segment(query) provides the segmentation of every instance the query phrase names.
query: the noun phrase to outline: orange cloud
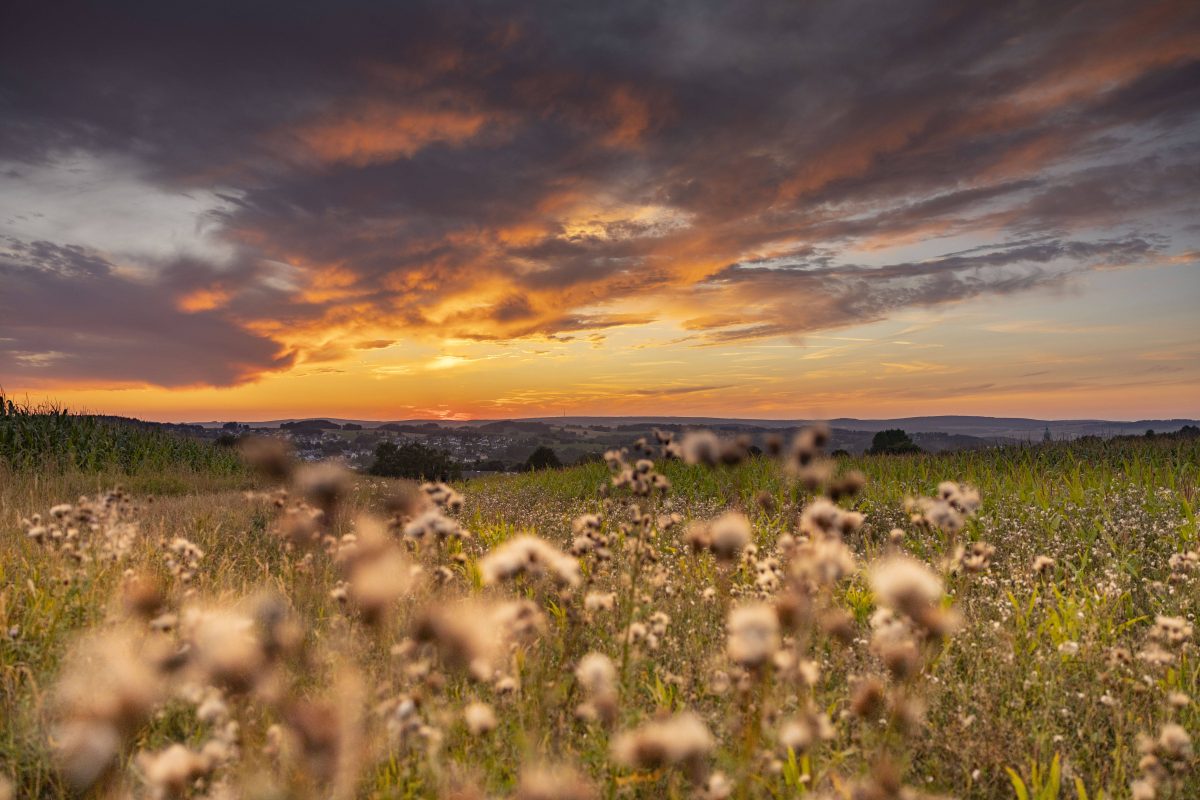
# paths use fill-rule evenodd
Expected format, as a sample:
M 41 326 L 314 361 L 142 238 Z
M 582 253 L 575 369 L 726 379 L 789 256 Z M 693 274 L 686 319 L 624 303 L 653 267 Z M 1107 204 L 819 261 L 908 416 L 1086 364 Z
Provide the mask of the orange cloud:
M 301 128 L 293 134 L 308 151 L 324 162 L 346 163 L 358 167 L 412 156 L 433 143 L 460 145 L 475 138 L 485 126 L 492 126 L 501 123 L 498 116 L 468 110 L 407 107 L 383 103 L 369 103 L 346 113 L 318 121 Z
M 219 287 L 210 287 L 195 290 L 184 295 L 177 300 L 176 306 L 179 310 L 190 313 L 214 310 L 223 306 L 230 300 L 231 293 Z

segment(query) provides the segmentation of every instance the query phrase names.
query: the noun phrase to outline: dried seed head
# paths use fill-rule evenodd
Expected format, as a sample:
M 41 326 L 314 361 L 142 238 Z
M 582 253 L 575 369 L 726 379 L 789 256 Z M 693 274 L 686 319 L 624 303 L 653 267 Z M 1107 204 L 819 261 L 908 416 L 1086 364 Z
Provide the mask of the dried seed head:
M 609 657 L 599 652 L 590 652 L 579 661 L 575 671 L 575 675 L 580 684 L 589 695 L 602 695 L 615 693 L 616 689 L 617 673 L 615 666 Z
M 967 572 L 974 573 L 986 570 L 990 565 L 991 559 L 995 552 L 995 548 L 986 542 L 976 541 L 966 548 L 961 560 L 962 566 Z
M 748 668 L 756 668 L 767 662 L 781 646 L 779 621 L 774 609 L 764 602 L 736 607 L 730 612 L 727 624 L 728 634 L 726 648 L 729 658 L 735 663 Z
M 898 554 L 885 557 L 872 565 L 869 576 L 871 587 L 879 604 L 904 614 L 931 633 L 943 635 L 954 628 L 955 619 L 940 607 L 944 592 L 941 578 L 924 564 L 910 557 Z
M 1191 758 L 1193 751 L 1191 738 L 1181 724 L 1169 723 L 1163 726 L 1157 741 L 1157 751 L 1162 757 L 1174 761 L 1183 761 Z
M 655 769 L 666 766 L 684 766 L 692 772 L 694 779 L 699 777 L 704 761 L 712 752 L 716 745 L 715 740 L 702 720 L 692 712 L 682 712 L 666 719 L 649 721 L 635 730 L 622 733 L 613 740 L 612 755 L 615 761 L 624 766 L 641 769 Z
M 537 765 L 524 767 L 521 772 L 517 787 L 512 800 L 593 800 L 598 796 L 595 788 L 573 768 L 563 765 Z
M 180 623 L 181 636 L 190 647 L 191 663 L 200 681 L 238 692 L 249 690 L 264 676 L 268 663 L 268 656 L 258 636 L 254 620 L 236 611 L 220 608 L 203 609 L 191 607 L 183 612 Z
M 132 574 L 125 580 L 122 586 L 121 596 L 122 606 L 128 614 L 147 619 L 152 618 L 165 601 L 162 583 L 156 576 L 146 573 Z
M 1033 560 L 1032 568 L 1035 574 L 1044 576 L 1052 573 L 1055 567 L 1056 563 L 1055 559 L 1044 555 L 1039 555 Z
M 616 601 L 616 593 L 610 593 L 590 592 L 585 595 L 584 602 L 585 610 L 590 612 L 609 611 L 615 607 Z
M 1193 625 L 1182 617 L 1172 617 L 1159 614 L 1149 635 L 1152 639 L 1171 646 L 1178 646 L 1191 640 L 1193 633 Z
M 695 430 L 685 433 L 680 443 L 681 458 L 688 464 L 700 464 L 708 466 L 713 466 L 720 462 L 721 454 L 721 444 L 717 435 L 711 431 L 705 430 Z
M 136 760 L 153 797 L 158 798 L 174 798 L 184 796 L 186 789 L 199 778 L 209 773 L 215 765 L 212 758 L 205 753 L 193 751 L 181 744 L 175 743 L 156 753 L 144 752 L 139 753 Z
M 239 453 L 245 462 L 271 480 L 281 482 L 286 481 L 290 476 L 294 467 L 292 454 L 287 444 L 280 439 L 260 436 L 244 436 L 239 439 L 237 445 Z
M 320 509 L 329 517 L 333 516 L 341 502 L 349 492 L 351 487 L 351 478 L 346 469 L 333 462 L 321 462 L 301 465 L 295 472 L 295 487 L 315 506 Z
M 785 721 L 780 730 L 779 739 L 781 745 L 799 754 L 807 752 L 818 742 L 832 739 L 836 733 L 828 715 L 814 709 L 810 709 Z
M 885 697 L 885 685 L 875 677 L 869 677 L 859 681 L 855 686 L 851 698 L 850 709 L 851 713 L 860 718 L 869 720 L 877 718 L 883 709 Z
M 497 722 L 495 714 L 491 706 L 485 703 L 476 701 L 467 705 L 463 712 L 465 721 L 468 729 L 473 736 L 485 734 L 495 729 Z
M 559 550 L 540 538 L 530 535 L 522 535 L 511 539 L 490 552 L 481 560 L 480 565 L 485 584 L 493 584 L 512 579 L 521 574 L 550 576 L 556 583 L 573 588 L 577 587 L 583 582 L 578 559 Z
M 69 786 L 77 792 L 82 793 L 97 782 L 114 763 L 121 747 L 122 738 L 115 726 L 101 719 L 85 719 L 68 720 L 54 728 L 51 737 L 53 758 L 61 774 Z
M 717 560 L 729 562 L 736 560 L 745 546 L 750 542 L 752 534 L 750 522 L 744 515 L 736 511 L 728 511 L 712 521 L 709 526 L 709 546 Z

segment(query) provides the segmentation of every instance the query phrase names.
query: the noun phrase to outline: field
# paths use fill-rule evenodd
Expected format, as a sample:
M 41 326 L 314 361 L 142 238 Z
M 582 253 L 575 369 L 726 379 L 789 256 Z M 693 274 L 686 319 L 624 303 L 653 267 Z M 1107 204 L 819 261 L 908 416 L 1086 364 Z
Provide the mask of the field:
M 190 797 L 843 798 L 1192 798 L 1200 796 L 1192 739 L 1200 722 L 1193 624 L 1200 594 L 1197 518 L 1200 446 L 1196 439 L 1114 439 L 949 454 L 826 459 L 819 432 L 809 432 L 774 456 L 747 457 L 734 442 L 692 437 L 666 445 L 611 454 L 610 463 L 428 487 L 349 475 L 323 465 L 292 465 L 266 449 L 249 454 L 267 472 L 251 473 L 223 462 L 17 462 L 0 467 L 0 766 L 17 797 Z

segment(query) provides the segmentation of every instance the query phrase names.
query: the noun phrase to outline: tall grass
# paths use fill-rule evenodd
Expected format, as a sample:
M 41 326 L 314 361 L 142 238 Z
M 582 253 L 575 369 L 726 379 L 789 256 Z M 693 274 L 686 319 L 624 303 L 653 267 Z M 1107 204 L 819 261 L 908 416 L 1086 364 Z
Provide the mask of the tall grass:
M 82 632 L 118 638 L 148 625 L 127 611 L 131 573 L 159 581 L 162 617 L 227 619 L 280 620 L 278 599 L 303 634 L 287 653 L 262 662 L 261 684 L 209 686 L 238 723 L 235 754 L 208 767 L 205 786 L 183 785 L 181 796 L 259 795 L 299 797 L 724 798 L 1125 798 L 1151 771 L 1145 757 L 1153 752 L 1170 773 L 1156 782 L 1157 798 L 1200 797 L 1200 774 L 1190 747 L 1172 749 L 1172 725 L 1198 735 L 1200 678 L 1193 641 L 1173 646 L 1170 664 L 1155 662 L 1157 619 L 1193 620 L 1200 611 L 1200 573 L 1195 513 L 1200 441 L 1163 438 L 1073 442 L 972 452 L 839 458 L 835 470 L 864 472 L 867 485 L 838 507 L 866 520 L 843 541 L 861 568 L 806 596 L 813 606 L 765 669 L 736 662 L 728 648 L 732 609 L 766 603 L 786 608 L 807 554 L 780 544 L 802 532 L 799 517 L 816 502 L 776 459 L 757 458 L 717 468 L 658 460 L 671 491 L 647 499 L 614 487 L 603 463 L 457 483 L 466 502 L 434 515 L 439 530 L 461 524 L 471 538 L 413 542 L 406 516 L 384 541 L 374 540 L 359 514 L 410 508 L 400 484 L 386 479 L 342 476 L 319 465 L 298 466 L 287 495 L 246 495 L 197 481 L 197 491 L 128 506 L 141 531 L 127 553 L 82 564 L 24 534 L 18 519 L 101 487 L 122 473 L 19 472 L 17 484 L 0 485 L 0 633 L 0 771 L 15 779 L 20 797 L 64 797 L 70 793 L 53 756 L 55 725 L 94 719 L 55 700 L 64 680 L 105 681 L 71 668 L 70 654 Z M 962 625 L 945 639 L 921 638 L 915 672 L 890 674 L 876 644 L 881 597 L 870 577 L 873 566 L 902 553 L 936 572 Z M 180 685 L 127 730 L 103 796 L 169 796 L 148 769 L 174 743 L 197 753 L 225 742 L 222 726 L 200 720 L 200 696 Z M 958 539 L 994 547 L 989 566 L 975 572 L 942 568 L 950 546 L 943 532 L 914 523 L 904 500 L 934 494 L 947 478 L 978 487 L 983 502 Z M 499 608 L 520 608 L 531 628 L 499 653 L 487 678 L 469 673 L 437 637 Z M 663 718 L 682 742 L 700 720 L 714 738 L 699 762 L 648 766 L 620 756 L 622 736 Z M 688 542 L 689 523 L 710 520 L 732 509 L 744 514 L 754 549 L 725 564 Z M 532 531 L 545 540 L 529 563 L 582 572 L 581 587 L 532 573 L 488 585 L 488 559 Z M 607 701 L 575 671 L 591 652 L 612 658 L 615 686 Z M 585 514 L 612 554 L 563 559 Z M 214 643 L 183 628 L 157 635 L 185 653 Z M 195 570 L 178 567 L 173 537 L 183 537 L 205 554 Z M 561 769 L 551 794 L 536 794 L 536 769 L 547 762 Z M 840 609 L 849 621 L 848 635 L 837 636 L 813 622 Z M 886 688 L 886 707 L 863 712 L 862 686 Z M 489 705 L 481 731 L 471 729 L 468 708 Z M 826 716 L 830 729 L 808 742 L 800 734 Z M 329 758 L 343 766 L 323 777 L 311 773 Z M 886 794 L 892 772 L 909 790 Z M 407 568 L 420 565 L 424 579 L 412 587 Z M 785 586 L 759 581 L 777 568 Z M 592 787 L 577 792 L 571 769 Z
M 182 470 L 213 475 L 233 476 L 241 472 L 241 465 L 235 453 L 208 443 L 133 424 L 106 420 L 91 415 L 74 413 L 51 405 L 33 407 L 17 403 L 0 394 L 0 463 L 14 471 L 40 473 L 74 471 L 89 473 L 116 472 L 133 475 Z

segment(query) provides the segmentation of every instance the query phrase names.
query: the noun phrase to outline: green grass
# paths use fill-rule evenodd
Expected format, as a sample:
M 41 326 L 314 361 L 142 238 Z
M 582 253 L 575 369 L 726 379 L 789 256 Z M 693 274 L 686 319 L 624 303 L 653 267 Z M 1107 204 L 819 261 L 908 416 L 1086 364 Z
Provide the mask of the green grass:
M 906 497 L 932 494 L 943 479 L 977 486 L 984 503 L 963 534 L 997 549 L 987 572 L 946 576 L 947 601 L 962 613 L 962 629 L 928 653 L 922 672 L 906 686 L 924 707 L 919 729 L 911 734 L 848 714 L 853 679 L 882 671 L 865 642 L 876 601 L 862 573 L 840 583 L 829 599 L 854 615 L 857 641 L 846 645 L 817 630 L 790 644 L 820 668 L 812 688 L 768 676 L 715 693 L 716 672 L 737 673 L 724 656 L 726 610 L 755 596 L 751 565 L 722 574 L 709 555 L 694 556 L 680 539 L 687 520 L 710 518 L 733 506 L 749 515 L 761 556 L 770 555 L 810 499 L 768 458 L 712 469 L 669 461 L 659 465 L 674 487 L 665 497 L 644 501 L 616 491 L 606 505 L 596 491 L 611 475 L 603 464 L 464 482 L 466 505 L 458 517 L 475 537 L 462 548 L 465 564 L 451 558 L 457 547 L 427 549 L 411 555 L 430 575 L 444 567 L 452 577 L 402 598 L 383 627 L 372 628 L 341 609 L 329 592 L 343 575 L 333 558 L 320 550 L 307 560 L 271 534 L 275 512 L 264 501 L 248 499 L 210 472 L 173 467 L 163 474 L 11 469 L 0 485 L 0 629 L 18 633 L 0 644 L 0 770 L 16 779 L 21 797 L 61 797 L 67 793 L 48 754 L 47 732 L 54 717 L 53 688 L 77 634 L 114 625 L 114 597 L 128 568 L 167 580 L 171 610 L 202 599 L 225 605 L 269 591 L 281 595 L 307 632 L 305 653 L 279 668 L 285 695 L 343 704 L 345 679 L 363 682 L 366 740 L 353 794 L 380 798 L 449 796 L 454 787 L 476 786 L 494 797 L 511 794 L 525 765 L 541 760 L 572 764 L 606 797 L 688 797 L 687 779 L 677 770 L 633 770 L 612 765 L 608 749 L 613 736 L 658 714 L 688 709 L 699 714 L 719 743 L 706 764 L 735 782 L 735 797 L 840 797 L 888 756 L 909 786 L 959 797 L 1124 798 L 1139 773 L 1138 738 L 1175 721 L 1196 737 L 1200 720 L 1195 704 L 1172 710 L 1164 700 L 1172 690 L 1200 698 L 1195 644 L 1184 645 L 1169 668 L 1111 661 L 1114 651 L 1140 652 L 1156 614 L 1194 619 L 1200 604 L 1200 575 L 1170 584 L 1170 556 L 1195 547 L 1200 442 L 1158 436 L 943 454 L 846 458 L 836 466 L 865 472 L 868 487 L 846 505 L 866 514 L 866 524 L 846 542 L 863 565 L 885 554 L 890 529 L 905 528 L 903 550 L 933 565 L 946 552 L 946 536 L 914 527 L 902 508 Z M 590 615 L 582 610 L 582 591 L 559 593 L 544 581 L 523 579 L 507 587 L 480 589 L 477 566 L 486 550 L 529 530 L 565 549 L 574 516 L 599 511 L 608 531 L 630 521 L 629 504 L 685 517 L 685 525 L 652 534 L 656 563 L 634 560 L 629 538 L 618 536 L 611 565 L 584 564 L 589 590 L 617 593 L 617 609 Z M 544 615 L 541 635 L 511 651 L 503 668 L 520 681 L 515 695 L 473 681 L 433 657 L 421 675 L 391 653 L 422 608 L 447 607 L 463 598 L 530 598 Z M 138 508 L 139 543 L 123 561 L 80 569 L 22 536 L 19 518 L 116 482 L 159 499 Z M 671 617 L 659 649 L 629 653 L 615 730 L 574 717 L 581 693 L 571 672 L 583 654 L 596 649 L 623 663 L 623 623 L 648 620 L 655 611 Z M 234 786 L 271 785 L 288 796 L 326 796 L 260 754 L 269 724 L 285 722 L 284 704 L 256 695 L 230 699 L 242 732 L 242 758 L 220 773 Z M 211 733 L 178 698 L 168 714 L 148 720 L 129 739 L 126 755 L 181 740 L 197 745 Z M 779 723 L 809 705 L 829 712 L 836 733 L 807 753 L 789 752 L 778 744 Z M 391 743 L 372 707 L 401 695 L 419 698 L 419 717 L 438 739 Z M 207 553 L 192 585 L 184 586 L 165 571 L 161 541 L 184 535 Z M 331 533 L 348 533 L 357 511 L 375 509 L 396 483 L 359 477 Z M 461 722 L 461 706 L 477 698 L 495 707 L 499 727 L 483 737 L 470 736 Z M 1200 797 L 1195 758 L 1178 765 L 1160 797 Z M 1040 554 L 1057 560 L 1048 577 L 1033 575 L 1030 563 Z M 118 782 L 141 791 L 134 770 L 124 770 Z M 154 481 L 179 481 L 185 491 L 163 491 Z

